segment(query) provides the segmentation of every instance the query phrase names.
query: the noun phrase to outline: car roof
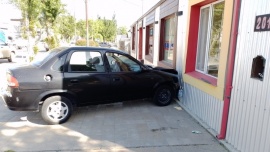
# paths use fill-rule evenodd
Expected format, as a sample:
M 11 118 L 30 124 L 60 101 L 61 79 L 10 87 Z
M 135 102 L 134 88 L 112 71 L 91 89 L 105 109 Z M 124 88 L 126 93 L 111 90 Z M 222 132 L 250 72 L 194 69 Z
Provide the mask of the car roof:
M 128 54 L 129 53 L 120 50 L 109 48 L 98 47 L 94 47 L 88 46 L 90 47 L 82 46 L 71 46 L 69 47 L 61 47 L 60 46 L 59 51 L 64 50 L 77 50 L 75 49 L 82 50 L 87 50 L 85 49 L 92 50 L 107 51 L 114 53 L 124 54 Z

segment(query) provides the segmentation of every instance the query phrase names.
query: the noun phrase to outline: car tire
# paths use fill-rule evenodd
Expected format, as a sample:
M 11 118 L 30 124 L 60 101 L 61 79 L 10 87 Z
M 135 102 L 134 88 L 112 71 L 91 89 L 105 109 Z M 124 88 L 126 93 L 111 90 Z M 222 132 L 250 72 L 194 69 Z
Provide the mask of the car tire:
M 171 88 L 172 87 L 170 87 L 167 85 L 163 85 L 159 87 L 158 87 L 155 92 L 154 95 L 153 100 L 156 105 L 161 106 L 166 106 L 170 104 L 172 102 L 173 98 L 173 92 Z
M 61 96 L 53 96 L 48 98 L 44 101 L 44 102 L 41 109 L 41 115 L 44 120 L 45 121 L 49 124 L 53 124 L 52 125 L 56 124 L 60 124 L 66 122 L 70 117 L 72 113 L 73 109 L 72 105 L 70 101 L 70 100 L 65 97 Z
M 14 62 L 15 58 L 15 53 L 11 52 L 10 57 L 8 59 L 9 62 Z

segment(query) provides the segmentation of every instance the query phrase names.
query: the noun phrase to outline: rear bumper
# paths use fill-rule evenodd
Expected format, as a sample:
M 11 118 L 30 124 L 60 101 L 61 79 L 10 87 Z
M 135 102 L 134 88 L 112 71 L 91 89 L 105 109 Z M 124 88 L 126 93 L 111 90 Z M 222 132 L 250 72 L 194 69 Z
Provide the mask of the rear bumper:
M 31 91 L 23 92 L 19 91 L 16 89 L 12 90 L 12 92 L 6 91 L 1 92 L 3 99 L 9 109 L 15 111 L 38 111 L 39 109 L 39 102 L 37 102 L 34 100 L 32 99 L 36 99 L 36 98 L 40 92 L 41 91 Z

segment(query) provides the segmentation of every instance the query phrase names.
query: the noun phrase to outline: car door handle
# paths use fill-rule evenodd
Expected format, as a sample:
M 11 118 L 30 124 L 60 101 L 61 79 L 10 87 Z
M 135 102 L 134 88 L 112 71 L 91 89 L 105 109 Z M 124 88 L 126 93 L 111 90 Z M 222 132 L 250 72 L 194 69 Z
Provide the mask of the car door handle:
M 113 81 L 120 81 L 120 78 L 113 78 Z
M 73 79 L 69 81 L 72 83 L 78 83 L 79 82 L 78 79 Z

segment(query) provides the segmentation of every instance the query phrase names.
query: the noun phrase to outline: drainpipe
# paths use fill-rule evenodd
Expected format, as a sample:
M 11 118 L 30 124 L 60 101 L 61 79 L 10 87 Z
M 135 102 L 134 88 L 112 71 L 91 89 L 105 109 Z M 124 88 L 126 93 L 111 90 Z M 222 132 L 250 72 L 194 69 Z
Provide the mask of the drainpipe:
M 237 42 L 238 26 L 240 10 L 241 0 L 235 0 L 233 11 L 232 31 L 232 32 L 230 40 L 229 54 L 228 61 L 228 67 L 226 75 L 226 85 L 225 92 L 223 109 L 221 126 L 220 133 L 217 137 L 219 139 L 225 139 L 226 135 L 228 118 L 230 101 L 231 95 L 232 86 L 233 74 L 235 57 L 236 47 Z

